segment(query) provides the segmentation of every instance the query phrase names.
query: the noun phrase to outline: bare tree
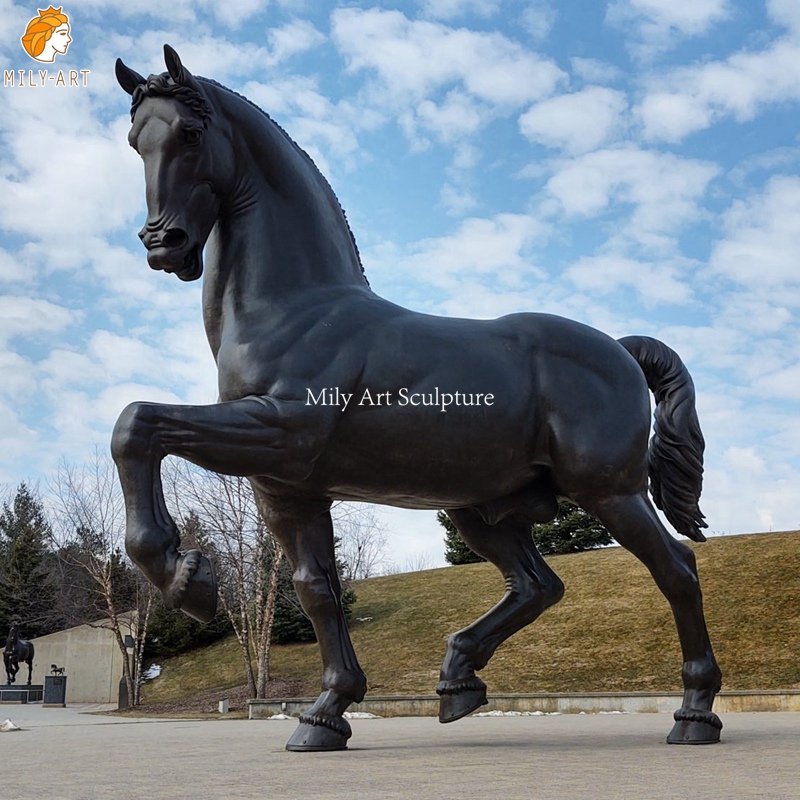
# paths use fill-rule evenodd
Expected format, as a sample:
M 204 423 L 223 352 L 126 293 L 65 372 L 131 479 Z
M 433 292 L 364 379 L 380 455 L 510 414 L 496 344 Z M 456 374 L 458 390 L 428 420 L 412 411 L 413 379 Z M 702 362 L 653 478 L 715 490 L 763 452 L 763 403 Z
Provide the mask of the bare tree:
M 222 475 L 203 470 L 187 462 L 167 459 L 162 479 L 172 509 L 184 529 L 194 528 L 194 534 L 214 562 L 220 589 L 220 601 L 230 621 L 239 644 L 244 671 L 250 696 L 264 698 L 270 674 L 270 651 L 280 568 L 284 557 L 283 552 L 259 515 L 251 487 L 245 478 Z
M 337 503 L 333 506 L 332 513 L 338 542 L 337 547 L 341 559 L 344 564 L 343 579 L 348 580 L 358 580 L 372 577 L 380 573 L 387 565 L 385 556 L 387 539 L 385 530 L 378 520 L 374 509 L 366 505 L 347 503 Z
M 96 450 L 92 461 L 79 467 L 62 463 L 50 488 L 58 523 L 54 528 L 55 547 L 66 582 L 70 575 L 82 575 L 89 580 L 82 581 L 79 590 L 90 594 L 88 606 L 104 616 L 101 622 L 88 622 L 111 630 L 122 656 L 123 675 L 132 704 L 139 703 L 141 666 L 153 597 L 151 589 L 130 568 L 124 553 L 125 512 L 114 465 L 110 458 Z M 125 640 L 128 635 L 133 637 L 134 665 L 130 663 Z
M 434 568 L 434 562 L 431 556 L 423 552 L 419 552 L 411 556 L 407 557 L 403 565 L 399 565 L 393 562 L 389 562 L 384 569 L 384 574 L 391 575 L 422 571 Z

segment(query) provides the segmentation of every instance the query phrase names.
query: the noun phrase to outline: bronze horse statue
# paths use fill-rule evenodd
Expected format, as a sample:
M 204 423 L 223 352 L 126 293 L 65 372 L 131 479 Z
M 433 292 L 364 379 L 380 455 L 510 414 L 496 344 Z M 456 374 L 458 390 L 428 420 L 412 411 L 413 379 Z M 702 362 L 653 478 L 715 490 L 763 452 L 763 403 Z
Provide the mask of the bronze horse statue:
M 32 642 L 19 638 L 19 622 L 12 622 L 10 628 L 3 653 L 3 657 L 7 678 L 8 685 L 15 683 L 20 663 L 26 663 L 28 667 L 28 674 L 27 685 L 31 685 L 34 654 L 34 646 Z
M 132 99 L 129 142 L 144 161 L 148 217 L 140 233 L 150 267 L 192 282 L 203 275 L 203 320 L 218 370 L 219 403 L 203 406 L 132 403 L 120 414 L 111 443 L 126 501 L 127 551 L 171 605 L 202 621 L 215 614 L 216 584 L 209 560 L 197 550 L 183 552 L 160 485 L 160 463 L 171 454 L 217 472 L 248 477 L 265 521 L 292 563 L 297 594 L 315 629 L 323 661 L 322 692 L 286 745 L 289 750 L 343 750 L 351 733 L 342 712 L 364 696 L 368 684 L 353 649 L 340 602 L 330 507 L 334 499 L 446 511 L 469 547 L 496 565 L 506 580 L 506 594 L 487 614 L 449 638 L 438 687 L 441 722 L 457 720 L 486 703 L 486 686 L 477 676 L 501 643 L 561 599 L 564 587 L 531 541 L 531 524 L 555 517 L 558 497 L 568 497 L 601 520 L 617 541 L 643 561 L 672 607 L 682 648 L 684 696 L 668 741 L 676 744 L 717 742 L 722 724 L 711 708 L 722 679 L 707 633 L 693 552 L 668 533 L 647 497 L 648 477 L 653 499 L 679 533 L 702 542 L 700 500 L 704 443 L 696 415 L 693 382 L 677 354 L 657 340 L 633 335 L 618 341 L 582 324 L 552 315 L 525 313 L 488 321 L 434 317 L 402 308 L 374 294 L 365 277 L 356 244 L 338 199 L 308 155 L 262 110 L 232 90 L 189 72 L 173 49 L 165 45 L 166 73 L 145 78 L 117 60 L 116 78 Z M 650 387 L 656 398 L 655 431 L 649 449 Z

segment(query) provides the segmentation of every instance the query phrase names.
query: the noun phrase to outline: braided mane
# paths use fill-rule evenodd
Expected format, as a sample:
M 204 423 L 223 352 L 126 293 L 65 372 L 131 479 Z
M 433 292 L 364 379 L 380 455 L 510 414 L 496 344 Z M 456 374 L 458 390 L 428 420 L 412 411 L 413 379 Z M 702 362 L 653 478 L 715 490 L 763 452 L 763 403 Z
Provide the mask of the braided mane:
M 205 96 L 190 84 L 179 84 L 174 82 L 166 72 L 158 75 L 150 75 L 146 82 L 138 85 L 132 94 L 131 121 L 144 97 L 162 96 L 173 97 L 188 107 L 202 122 L 205 128 L 213 112 Z M 364 281 L 369 286 L 359 249 L 345 211 L 327 179 L 321 172 L 307 152 L 295 142 L 287 132 L 266 112 L 248 98 L 212 79 L 199 76 L 192 76 L 198 81 L 223 90 L 242 100 L 265 117 L 308 162 L 333 196 L 341 213 L 354 248 Z

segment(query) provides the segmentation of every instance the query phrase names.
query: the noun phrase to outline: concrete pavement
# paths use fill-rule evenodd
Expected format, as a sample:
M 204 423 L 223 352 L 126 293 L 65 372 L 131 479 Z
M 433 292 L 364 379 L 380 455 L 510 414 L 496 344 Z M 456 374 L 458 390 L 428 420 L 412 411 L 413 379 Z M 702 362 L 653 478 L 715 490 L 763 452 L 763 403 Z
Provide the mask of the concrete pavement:
M 287 753 L 283 748 L 296 723 L 291 721 L 121 719 L 79 713 L 82 708 L 44 709 L 37 705 L 21 706 L 5 705 L 0 706 L 0 722 L 8 716 L 25 730 L 0 734 L 0 796 L 13 800 L 200 800 L 268 798 L 459 800 L 475 797 L 488 800 L 617 800 L 707 800 L 797 800 L 800 796 L 800 713 L 732 713 L 724 716 L 723 743 L 713 746 L 680 747 L 663 744 L 672 720 L 668 714 L 581 715 L 469 718 L 443 727 L 433 718 L 352 719 L 354 734 L 349 752 L 309 754 Z

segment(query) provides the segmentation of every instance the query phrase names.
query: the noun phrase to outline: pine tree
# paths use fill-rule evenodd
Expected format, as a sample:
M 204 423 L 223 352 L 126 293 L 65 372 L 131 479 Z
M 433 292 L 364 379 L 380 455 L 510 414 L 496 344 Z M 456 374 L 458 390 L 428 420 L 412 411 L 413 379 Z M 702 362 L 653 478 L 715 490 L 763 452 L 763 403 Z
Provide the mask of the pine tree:
M 535 543 L 542 554 L 560 554 L 584 551 L 610 544 L 614 541 L 606 528 L 595 518 L 573 503 L 565 500 L 560 502 L 557 516 L 552 522 L 532 525 L 532 532 Z
M 21 483 L 11 504 L 4 503 L 0 519 L 0 629 L 6 630 L 11 619 L 18 618 L 22 624 L 21 633 L 28 639 L 51 632 L 59 627 L 60 619 L 56 607 L 56 591 L 53 558 L 46 544 L 52 539 L 52 531 L 41 503 L 26 484 Z
M 472 551 L 466 544 L 460 535 L 457 529 L 450 519 L 442 510 L 437 513 L 437 519 L 441 525 L 445 528 L 445 557 L 448 563 L 456 565 L 480 562 L 485 561 L 485 559 Z

